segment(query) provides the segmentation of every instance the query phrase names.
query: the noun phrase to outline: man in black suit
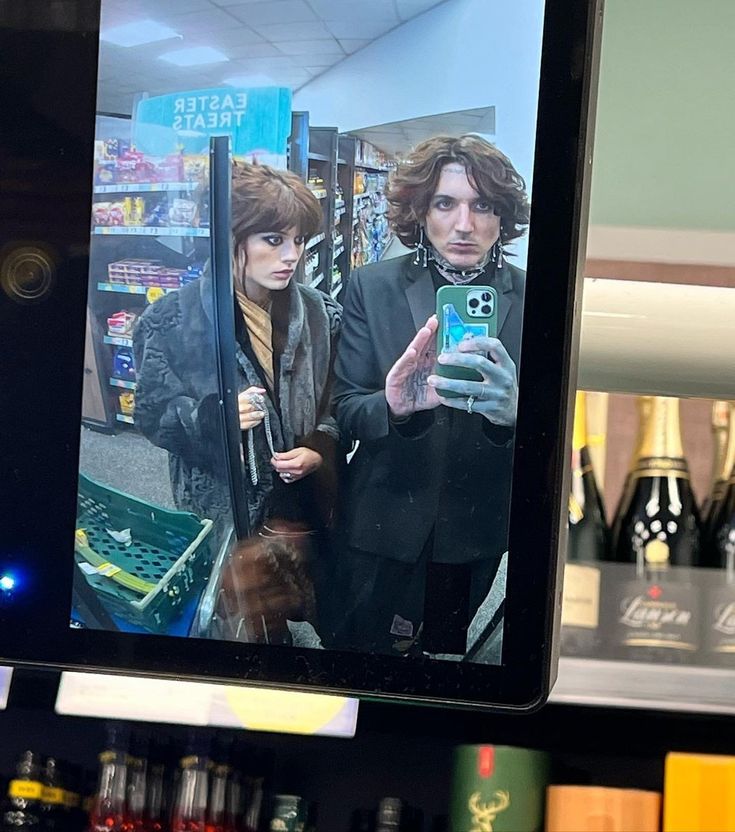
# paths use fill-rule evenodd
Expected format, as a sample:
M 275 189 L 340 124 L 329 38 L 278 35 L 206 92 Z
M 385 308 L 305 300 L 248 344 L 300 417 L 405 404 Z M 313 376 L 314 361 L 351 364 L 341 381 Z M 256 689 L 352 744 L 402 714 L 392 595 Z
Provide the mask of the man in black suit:
M 334 646 L 392 653 L 465 653 L 468 624 L 488 592 L 506 546 L 525 274 L 505 261 L 503 246 L 523 234 L 528 223 L 528 203 L 523 180 L 503 154 L 483 139 L 472 135 L 459 138 L 437 137 L 421 143 L 392 175 L 388 188 L 389 218 L 398 238 L 416 252 L 355 270 L 348 284 L 336 364 L 335 405 L 342 436 L 359 443 L 349 465 L 341 516 L 340 560 L 337 567 Z M 458 352 L 440 354 L 439 362 L 477 370 L 482 381 L 439 380 L 436 374 L 436 291 L 446 284 L 492 286 L 498 293 L 498 338 L 478 337 L 463 340 Z M 443 397 L 439 391 L 452 391 L 457 397 Z

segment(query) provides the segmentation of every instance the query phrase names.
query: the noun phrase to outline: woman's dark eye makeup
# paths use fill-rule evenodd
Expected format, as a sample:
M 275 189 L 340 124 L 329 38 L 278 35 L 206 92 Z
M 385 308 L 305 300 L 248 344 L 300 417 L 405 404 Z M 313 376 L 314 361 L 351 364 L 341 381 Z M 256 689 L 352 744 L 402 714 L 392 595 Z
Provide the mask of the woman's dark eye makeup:
M 263 234 L 263 239 L 271 245 L 275 247 L 281 245 L 284 241 L 284 235 L 279 233 Z M 299 235 L 294 238 L 294 243 L 298 246 L 305 244 L 305 236 Z

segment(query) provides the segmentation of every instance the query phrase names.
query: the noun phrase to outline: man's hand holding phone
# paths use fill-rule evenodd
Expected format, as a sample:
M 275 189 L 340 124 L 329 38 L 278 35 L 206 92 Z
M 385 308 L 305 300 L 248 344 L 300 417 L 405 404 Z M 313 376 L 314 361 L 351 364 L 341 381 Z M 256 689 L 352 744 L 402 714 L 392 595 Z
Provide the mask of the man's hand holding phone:
M 435 341 L 438 322 L 436 315 L 432 315 L 418 332 L 401 357 L 397 360 L 386 377 L 385 396 L 392 416 L 399 419 L 409 417 L 419 411 L 435 409 L 441 402 L 436 389 L 428 384 L 428 379 L 433 371 L 436 359 Z
M 482 381 L 470 381 L 434 375 L 428 376 L 427 383 L 433 389 L 440 403 L 453 408 L 481 414 L 493 424 L 511 427 L 515 425 L 517 408 L 518 390 L 516 366 L 499 339 L 491 337 L 471 337 L 465 339 L 459 344 L 458 351 L 439 355 L 437 361 L 441 364 L 474 370 L 482 376 Z M 454 393 L 456 397 L 441 397 L 436 388 Z

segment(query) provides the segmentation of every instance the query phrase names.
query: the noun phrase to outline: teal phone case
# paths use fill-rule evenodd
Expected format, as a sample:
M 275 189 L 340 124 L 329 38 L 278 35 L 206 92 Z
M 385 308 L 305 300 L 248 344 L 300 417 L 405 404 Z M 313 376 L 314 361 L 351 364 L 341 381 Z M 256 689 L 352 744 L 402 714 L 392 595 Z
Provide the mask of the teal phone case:
M 439 288 L 436 297 L 436 312 L 439 324 L 437 332 L 436 350 L 438 355 L 442 352 L 455 352 L 460 341 L 468 335 L 485 335 L 491 337 L 497 337 L 497 293 L 492 287 L 476 285 L 456 286 L 447 285 Z M 436 363 L 436 374 L 446 378 L 474 381 L 482 381 L 482 376 L 474 370 Z M 457 397 L 462 394 L 438 389 L 439 394 L 446 398 Z

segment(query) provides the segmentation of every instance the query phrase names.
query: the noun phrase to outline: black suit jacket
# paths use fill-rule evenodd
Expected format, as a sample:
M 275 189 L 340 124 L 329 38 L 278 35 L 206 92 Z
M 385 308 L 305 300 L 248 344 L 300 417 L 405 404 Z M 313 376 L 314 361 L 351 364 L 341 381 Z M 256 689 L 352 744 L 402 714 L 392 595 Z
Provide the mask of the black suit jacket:
M 416 562 L 433 528 L 435 536 L 434 561 L 448 563 L 463 563 L 499 557 L 506 551 L 512 458 L 513 430 L 492 426 L 483 416 L 441 406 L 432 411 L 416 414 L 407 423 L 396 424 L 390 419 L 384 392 L 385 376 L 417 332 L 435 310 L 435 289 L 429 269 L 413 263 L 414 254 L 360 268 L 352 274 L 346 292 L 341 336 L 337 353 L 334 392 L 337 418 L 343 437 L 359 440 L 359 446 L 348 466 L 342 516 L 342 529 L 349 546 L 376 555 L 406 562 Z M 525 272 L 506 263 L 501 270 L 490 267 L 476 283 L 494 285 L 498 292 L 498 336 L 518 368 L 521 334 Z

